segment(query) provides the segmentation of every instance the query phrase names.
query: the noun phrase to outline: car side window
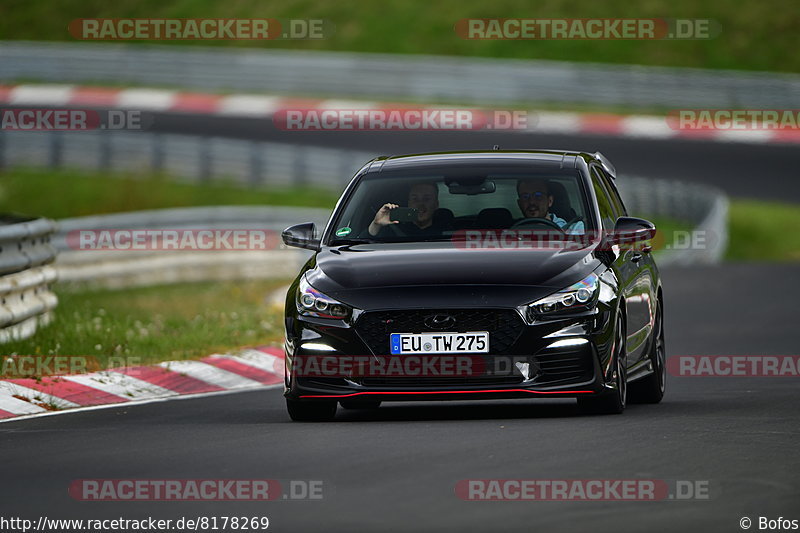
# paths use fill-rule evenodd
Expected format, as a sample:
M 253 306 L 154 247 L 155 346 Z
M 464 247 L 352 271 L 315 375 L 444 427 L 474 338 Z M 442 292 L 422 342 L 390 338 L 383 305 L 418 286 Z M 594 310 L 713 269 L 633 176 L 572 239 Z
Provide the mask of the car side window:
M 608 191 L 611 202 L 618 216 L 627 216 L 627 211 L 615 185 L 606 172 L 601 169 L 597 169 L 599 174 L 606 189 Z
M 602 179 L 599 175 L 596 168 L 592 167 L 591 171 L 592 183 L 600 212 L 602 226 L 605 231 L 610 231 L 614 228 L 617 217 L 608 194 L 602 182 Z

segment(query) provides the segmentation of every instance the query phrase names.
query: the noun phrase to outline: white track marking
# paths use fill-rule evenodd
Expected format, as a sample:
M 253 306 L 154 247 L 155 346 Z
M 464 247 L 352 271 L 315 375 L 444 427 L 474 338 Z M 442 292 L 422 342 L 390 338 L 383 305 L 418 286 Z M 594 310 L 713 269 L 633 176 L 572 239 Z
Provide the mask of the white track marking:
M 147 110 L 158 111 L 170 109 L 174 104 L 176 100 L 176 91 L 148 89 L 127 89 L 120 91 L 118 96 L 117 107 L 141 110 Z
M 622 134 L 628 136 L 660 139 L 673 137 L 677 136 L 679 132 L 670 127 L 665 117 L 648 116 L 640 115 L 632 115 L 624 118 L 621 123 L 622 129 Z
M 227 389 L 231 389 L 261 386 L 260 382 L 236 374 L 213 366 L 199 361 L 173 361 L 160 363 L 161 366 L 175 372 L 186 375 L 195 379 Z
M 80 407 L 73 409 L 58 411 L 47 411 L 34 413 L 6 419 L 0 419 L 0 424 L 35 418 L 68 414 L 115 408 L 127 408 L 131 406 L 136 406 L 168 401 L 181 400 L 189 400 L 213 396 L 233 394 L 247 392 L 252 392 L 252 389 L 239 389 L 237 390 L 228 390 L 189 394 L 164 398 L 157 398 L 113 404 L 108 404 Z M 281 384 L 262 385 L 258 388 L 262 390 L 279 389 L 283 387 L 282 383 Z M 19 401 L 26 404 L 28 402 Z M 0 409 L 4 409 L 1 404 Z
M 528 130 L 549 132 L 556 133 L 575 133 L 581 131 L 581 115 L 577 113 L 553 112 L 539 112 L 533 111 L 528 113 L 536 117 L 536 121 L 529 121 L 529 125 Z
M 29 400 L 33 400 L 56 406 L 61 409 L 79 407 L 79 404 L 60 398 L 44 392 L 19 385 L 15 383 L 0 381 L 0 394 L 6 393 L 21 396 Z
M 0 410 L 6 411 L 15 414 L 21 414 L 19 415 L 38 413 L 47 411 L 45 409 L 32 403 L 13 397 L 11 392 L 5 391 L 0 392 Z
M 218 114 L 238 116 L 271 116 L 276 110 L 280 108 L 284 98 L 269 96 L 245 95 L 231 95 L 221 99 L 219 103 Z
M 327 110 L 358 110 L 379 109 L 377 108 L 385 109 L 388 107 L 375 102 L 330 99 L 328 100 L 324 100 L 319 103 L 317 107 L 318 109 Z
M 88 374 L 64 376 L 63 379 L 118 396 L 128 400 L 153 398 L 178 395 L 176 392 L 118 372 L 103 371 Z
M 19 85 L 11 90 L 9 98 L 9 103 L 15 105 L 29 104 L 48 105 L 65 105 L 71 98 L 74 91 L 74 86 L 70 85 Z
M 234 360 L 238 362 L 279 376 L 283 376 L 283 359 L 273 355 L 252 349 L 245 349 L 233 355 L 223 355 L 219 356 Z

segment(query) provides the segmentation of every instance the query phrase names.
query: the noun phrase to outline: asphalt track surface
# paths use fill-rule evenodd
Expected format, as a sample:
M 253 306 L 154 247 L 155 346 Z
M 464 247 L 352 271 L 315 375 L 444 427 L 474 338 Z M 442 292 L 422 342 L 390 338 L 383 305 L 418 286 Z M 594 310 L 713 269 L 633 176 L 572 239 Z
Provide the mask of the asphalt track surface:
M 800 456 L 796 453 L 800 429 L 798 378 L 668 378 L 668 394 L 660 405 L 631 405 L 621 416 L 585 416 L 571 400 L 537 400 L 388 404 L 373 412 L 340 410 L 335 423 L 290 423 L 278 389 L 69 414 L 0 424 L 3 482 L 0 486 L 0 516 L 67 518 L 178 518 L 182 516 L 268 516 L 275 531 L 738 531 L 740 517 L 800 518 Z M 664 274 L 668 354 L 797 354 L 797 302 L 800 297 L 796 265 L 740 265 L 667 270 Z M 66 491 L 73 479 L 262 479 L 323 481 L 322 501 L 224 502 L 77 502 Z M 639 502 L 467 502 L 455 497 L 455 483 L 465 479 L 658 479 L 708 482 L 709 500 Z
M 654 178 L 673 179 L 702 183 L 718 187 L 731 196 L 784 201 L 800 202 L 800 144 L 749 144 L 673 139 L 660 140 L 623 138 L 599 135 L 565 135 L 513 132 L 423 132 L 401 131 L 371 132 L 287 132 L 275 128 L 270 118 L 259 119 L 170 113 L 157 113 L 143 119 L 143 123 L 149 123 L 151 131 L 205 135 L 278 142 L 285 142 L 369 151 L 379 155 L 389 155 L 447 150 L 490 149 L 496 144 L 503 149 L 556 149 L 601 151 L 614 163 L 620 173 Z
M 748 515 L 758 528 L 758 517 L 800 519 L 800 458 L 796 452 L 800 428 L 798 378 L 669 378 L 666 398 L 660 405 L 630 405 L 622 416 L 582 416 L 572 400 L 533 400 L 388 404 L 373 412 L 340 410 L 335 423 L 303 424 L 289 422 L 279 389 L 98 410 L 0 424 L 0 454 L 3 474 L 0 486 L 0 517 L 104 518 L 268 516 L 273 531 L 740 531 L 739 519 Z M 667 355 L 774 355 L 798 353 L 797 309 L 800 296 L 796 265 L 728 264 L 718 266 L 668 269 L 664 273 Z M 736 195 L 798 201 L 800 189 L 794 181 L 798 152 L 796 147 L 642 141 L 512 134 L 499 144 L 601 149 L 625 172 L 675 178 L 688 163 L 691 174 Z M 77 502 L 66 492 L 73 479 L 245 479 L 322 480 L 324 499 L 317 501 L 231 502 Z M 457 481 L 469 479 L 652 479 L 709 482 L 709 500 L 638 502 L 466 502 L 454 495 Z M 483 146 L 489 138 L 402 134 L 360 135 L 363 144 L 325 133 L 305 140 L 328 145 L 346 141 L 348 148 L 386 151 L 397 136 L 396 152 Z M 265 130 L 243 131 L 245 120 L 229 131 L 210 120 L 192 132 L 286 140 L 287 134 Z M 753 179 L 748 170 L 764 167 L 775 180 Z M 647 162 L 658 153 L 663 165 Z

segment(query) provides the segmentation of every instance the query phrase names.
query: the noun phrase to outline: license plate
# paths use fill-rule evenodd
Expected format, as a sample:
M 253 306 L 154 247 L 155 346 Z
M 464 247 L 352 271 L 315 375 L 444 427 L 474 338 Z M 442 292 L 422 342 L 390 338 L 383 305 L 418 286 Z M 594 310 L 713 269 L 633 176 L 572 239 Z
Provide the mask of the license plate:
M 467 353 L 489 353 L 489 332 L 476 332 L 454 333 L 444 332 L 442 333 L 424 333 L 420 334 L 400 333 L 391 333 L 390 338 L 390 344 L 391 354 L 417 354 L 421 353 L 434 354 Z

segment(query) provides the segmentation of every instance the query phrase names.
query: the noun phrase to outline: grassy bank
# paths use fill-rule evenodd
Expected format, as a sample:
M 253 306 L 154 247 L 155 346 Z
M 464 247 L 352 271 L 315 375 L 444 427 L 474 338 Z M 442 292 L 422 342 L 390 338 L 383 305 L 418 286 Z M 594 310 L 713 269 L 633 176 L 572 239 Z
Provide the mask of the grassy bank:
M 266 205 L 332 208 L 339 194 L 330 190 L 307 187 L 273 187 L 262 189 L 247 189 L 231 183 L 220 182 L 207 184 L 181 183 L 162 177 L 115 176 L 67 171 L 30 170 L 11 170 L 0 173 L 0 212 L 18 212 L 56 218 L 62 218 L 138 210 L 213 205 Z
M 729 241 L 726 258 L 730 260 L 780 261 L 800 261 L 800 206 L 796 205 L 750 200 L 736 199 L 731 202 L 729 216 Z
M 238 347 L 281 342 L 283 335 L 281 311 L 271 306 L 265 297 L 288 281 L 261 281 L 194 283 L 121 290 L 104 290 L 77 293 L 56 290 L 60 300 L 54 322 L 43 328 L 32 338 L 1 345 L 4 354 L 31 355 L 90 356 L 105 368 L 110 361 L 130 366 L 166 361 L 197 358 Z
M 186 0 L 179 2 L 148 0 L 109 3 L 101 0 L 66 0 L 56 3 L 42 3 L 23 0 L 5 1 L 0 27 L 4 39 L 21 39 L 74 41 L 67 31 L 69 22 L 78 18 L 190 18 L 195 17 L 232 18 L 324 19 L 336 26 L 332 36 L 321 40 L 215 41 L 159 41 L 164 44 L 279 48 L 394 53 L 427 54 L 621 63 L 671 66 L 800 72 L 800 56 L 795 53 L 797 29 L 800 25 L 800 11 L 792 0 L 770 0 L 733 4 L 726 0 L 653 0 L 637 3 L 623 1 L 555 0 L 533 3 L 516 0 L 499 0 L 489 3 L 476 0 L 390 0 L 385 2 L 302 0 L 243 0 L 227 3 L 210 0 Z M 463 18 L 692 18 L 714 19 L 721 27 L 721 34 L 714 39 L 669 41 L 579 40 L 463 40 L 454 33 L 454 23 Z

